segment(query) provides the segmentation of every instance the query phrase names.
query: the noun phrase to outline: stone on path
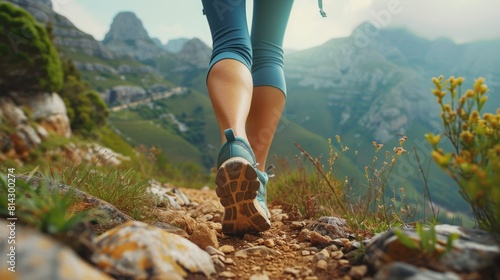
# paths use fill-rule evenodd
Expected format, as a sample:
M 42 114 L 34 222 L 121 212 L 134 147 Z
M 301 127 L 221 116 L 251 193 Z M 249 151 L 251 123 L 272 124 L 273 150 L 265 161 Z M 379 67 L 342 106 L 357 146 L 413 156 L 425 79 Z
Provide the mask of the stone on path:
M 82 259 L 70 248 L 41 233 L 18 224 L 15 225 L 16 239 L 16 244 L 8 244 L 9 229 L 7 221 L 0 219 L 0 279 L 4 280 L 17 279 L 42 280 L 50 279 L 71 280 L 111 280 L 111 277 L 93 267 Z M 8 270 L 10 256 L 8 256 L 11 246 L 15 246 L 15 273 Z
M 417 247 L 421 246 L 421 237 L 416 230 L 407 228 L 401 229 L 392 229 L 373 238 L 366 247 L 365 260 L 373 269 L 384 275 L 399 275 L 408 271 L 418 276 L 418 270 L 415 266 L 428 268 L 443 273 L 437 278 L 425 278 L 430 272 L 424 272 L 420 278 L 399 278 L 403 279 L 455 279 L 455 274 L 448 274 L 453 272 L 467 274 L 483 274 L 488 275 L 498 273 L 498 264 L 500 260 L 500 250 L 492 235 L 482 230 L 470 229 L 449 225 L 436 225 L 435 229 L 436 233 L 436 243 L 432 251 L 428 248 L 412 249 L 404 245 L 394 231 L 398 230 Z M 451 248 L 447 249 L 447 243 L 453 234 L 459 236 L 453 242 Z M 403 262 L 408 264 L 390 265 L 395 262 Z M 392 272 L 388 266 L 393 268 L 398 270 Z M 387 279 L 381 276 L 377 279 Z
M 136 279 L 182 279 L 191 274 L 203 274 L 208 277 L 215 272 L 214 264 L 209 254 L 193 243 L 179 236 L 167 232 L 161 229 L 139 222 L 128 222 L 103 234 L 97 238 L 96 243 L 98 248 L 91 259 L 103 270 L 113 275 L 130 277 Z
M 200 223 L 198 224 L 197 224 L 194 230 L 192 235 L 190 236 L 189 240 L 199 246 L 200 248 L 205 250 L 208 246 L 215 247 L 213 248 L 218 248 L 219 244 L 215 230 L 209 228 L 206 224 Z

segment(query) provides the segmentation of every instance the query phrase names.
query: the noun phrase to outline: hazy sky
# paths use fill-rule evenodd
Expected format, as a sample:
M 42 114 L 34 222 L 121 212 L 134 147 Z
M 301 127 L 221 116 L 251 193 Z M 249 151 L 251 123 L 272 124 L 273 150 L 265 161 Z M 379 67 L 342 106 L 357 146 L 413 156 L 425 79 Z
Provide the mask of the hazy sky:
M 348 36 L 356 26 L 365 21 L 369 21 L 381 27 L 405 27 L 419 35 L 426 38 L 447 37 L 458 43 L 486 39 L 500 39 L 500 0 L 322 0 L 328 18 L 321 18 L 316 0 L 295 0 L 295 2 L 285 40 L 285 48 L 294 49 L 303 49 L 321 44 L 333 38 Z M 163 42 L 180 37 L 192 38 L 197 37 L 210 45 L 210 34 L 206 20 L 202 13 L 201 0 L 52 0 L 55 10 L 68 18 L 81 30 L 92 35 L 99 40 L 103 39 L 115 15 L 122 11 L 132 11 L 141 19 L 150 36 L 158 38 Z M 250 14 L 253 1 L 249 0 L 247 6 Z

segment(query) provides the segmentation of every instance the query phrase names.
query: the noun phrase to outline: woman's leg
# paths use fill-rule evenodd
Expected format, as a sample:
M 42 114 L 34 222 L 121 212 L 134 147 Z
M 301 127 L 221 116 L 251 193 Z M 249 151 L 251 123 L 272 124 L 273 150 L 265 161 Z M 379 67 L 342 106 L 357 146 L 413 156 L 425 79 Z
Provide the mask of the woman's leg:
M 219 125 L 224 143 L 221 148 L 217 161 L 217 173 L 215 179 L 216 187 L 215 191 L 224 207 L 224 216 L 222 222 L 222 232 L 229 234 L 238 234 L 247 232 L 264 231 L 271 227 L 267 207 L 259 203 L 258 194 L 261 185 L 258 172 L 255 168 L 256 162 L 252 149 L 248 143 L 245 127 L 252 100 L 253 81 L 250 71 L 252 63 L 252 53 L 246 20 L 245 1 L 241 0 L 202 0 L 212 34 L 213 44 L 213 51 L 207 81 L 208 90 Z
M 259 170 L 263 171 L 265 167 L 265 162 L 280 118 L 283 110 L 286 98 L 286 87 L 283 66 L 283 41 L 286 28 L 293 3 L 293 0 L 281 0 L 277 1 L 261 0 L 254 0 L 254 10 L 251 36 L 253 52 L 253 66 L 252 71 L 254 87 L 252 102 L 246 125 L 248 138 L 253 149 L 258 163 Z
M 245 124 L 250 108 L 252 96 L 253 83 L 250 71 L 252 63 L 252 52 L 246 17 L 246 5 L 244 0 L 236 1 L 228 0 L 224 1 L 202 0 L 204 9 L 211 31 L 213 42 L 213 51 L 207 77 L 207 88 L 219 126 L 223 144 L 225 142 L 224 129 L 232 128 L 236 136 L 247 139 Z

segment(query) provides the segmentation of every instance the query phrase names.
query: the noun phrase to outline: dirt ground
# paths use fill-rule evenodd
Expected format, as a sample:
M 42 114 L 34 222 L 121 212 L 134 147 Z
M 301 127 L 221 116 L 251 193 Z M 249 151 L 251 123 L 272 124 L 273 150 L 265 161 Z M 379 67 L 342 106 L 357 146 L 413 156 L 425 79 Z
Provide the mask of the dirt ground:
M 351 250 L 351 241 L 346 239 L 337 240 L 336 244 L 316 244 L 319 242 L 312 242 L 304 233 L 304 228 L 310 221 L 300 219 L 296 212 L 281 205 L 270 204 L 269 208 L 273 215 L 272 227 L 267 231 L 257 234 L 247 234 L 243 236 L 226 236 L 220 233 L 217 238 L 219 245 L 218 252 L 209 252 L 215 261 L 218 274 L 212 279 L 305 279 L 309 280 L 320 279 L 369 279 L 366 266 L 360 263 L 358 250 Z M 181 189 L 194 203 L 205 203 L 210 200 L 218 204 L 218 199 L 214 191 L 206 190 Z

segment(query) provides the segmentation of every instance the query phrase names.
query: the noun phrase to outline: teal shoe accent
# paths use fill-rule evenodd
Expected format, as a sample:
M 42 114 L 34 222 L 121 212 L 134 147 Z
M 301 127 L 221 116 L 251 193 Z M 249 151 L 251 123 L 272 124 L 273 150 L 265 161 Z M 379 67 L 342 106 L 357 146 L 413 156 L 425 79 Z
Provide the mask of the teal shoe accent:
M 269 165 L 264 172 L 257 170 L 258 178 L 260 182 L 260 186 L 256 198 L 261 207 L 265 210 L 267 218 L 270 219 L 271 215 L 268 209 L 267 204 L 267 184 L 269 180 L 269 177 L 273 177 L 272 171 L 273 171 L 275 167 L 273 165 Z
M 241 234 L 265 231 L 271 227 L 269 219 L 269 212 L 265 204 L 262 204 L 257 197 L 262 184 L 259 178 L 260 171 L 256 170 L 257 163 L 253 152 L 247 141 L 239 137 L 235 137 L 232 129 L 228 129 L 224 132 L 226 137 L 227 141 L 221 148 L 217 160 L 217 166 L 218 168 L 215 180 L 216 187 L 215 191 L 224 209 L 224 216 L 222 222 L 222 232 L 226 234 Z M 264 188 L 264 198 L 265 196 L 265 186 Z
M 230 128 L 224 131 L 225 136 L 227 141 L 221 148 L 218 155 L 217 162 L 217 169 L 227 160 L 231 158 L 238 157 L 244 158 L 246 160 L 255 167 L 256 165 L 256 160 L 255 156 L 251 147 L 245 139 L 239 137 L 235 137 L 233 130 Z

